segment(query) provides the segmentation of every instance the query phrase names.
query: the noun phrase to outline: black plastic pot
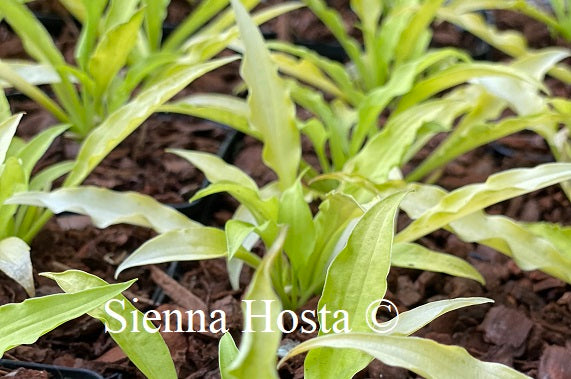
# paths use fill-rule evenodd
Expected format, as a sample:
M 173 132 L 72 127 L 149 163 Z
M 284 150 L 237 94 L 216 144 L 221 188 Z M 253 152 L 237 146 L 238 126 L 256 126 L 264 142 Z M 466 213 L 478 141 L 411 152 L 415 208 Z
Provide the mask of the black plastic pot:
M 174 208 L 188 217 L 203 224 L 207 224 L 211 221 L 212 209 L 214 205 L 220 197 L 220 195 L 212 195 L 192 203 L 174 204 L 169 204 Z M 218 150 L 217 155 L 227 162 L 232 162 L 238 149 L 239 144 L 243 138 L 243 134 L 220 124 L 220 127 L 228 129 L 228 134 Z M 163 303 L 165 295 L 161 287 L 157 287 L 154 292 L 151 298 L 154 304 L 158 305 Z M 171 262 L 166 272 L 169 276 L 174 277 L 178 269 L 178 262 Z M 209 183 L 205 179 L 202 184 L 201 189 L 206 187 Z
M 92 371 L 84 369 L 74 368 L 59 366 L 40 364 L 36 363 L 5 360 L 0 359 L 0 368 L 4 368 L 10 370 L 15 370 L 22 368 L 40 371 L 46 371 L 55 379 L 106 379 L 102 376 Z M 112 378 L 118 379 L 121 377 L 115 376 L 107 379 L 113 379 Z

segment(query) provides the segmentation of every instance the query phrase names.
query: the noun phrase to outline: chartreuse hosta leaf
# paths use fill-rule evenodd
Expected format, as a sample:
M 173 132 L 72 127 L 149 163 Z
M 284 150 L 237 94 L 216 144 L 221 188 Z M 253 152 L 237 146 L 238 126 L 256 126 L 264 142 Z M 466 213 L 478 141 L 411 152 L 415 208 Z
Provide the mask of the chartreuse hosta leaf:
M 65 186 L 72 186 L 80 184 L 100 161 L 114 148 L 129 135 L 146 119 L 163 104 L 197 78 L 208 72 L 235 60 L 235 57 L 223 58 L 200 64 L 187 64 L 183 62 L 179 62 L 168 70 L 169 75 L 156 85 L 143 91 L 130 102 L 112 113 L 104 122 L 91 132 L 82 145 L 76 161 L 76 165 L 65 181 Z
M 100 306 L 131 286 L 134 280 L 128 282 L 87 289 L 73 294 L 58 294 L 28 299 L 21 303 L 9 304 L 0 307 L 0 317 L 3 321 L 0 327 L 0 357 L 8 350 L 19 345 L 34 343 L 38 338 L 66 322 L 76 318 Z
M 493 204 L 571 179 L 571 163 L 554 163 L 541 165 L 530 169 L 516 169 L 506 171 L 490 176 L 485 183 L 467 185 L 452 192 L 443 197 L 436 205 L 425 212 L 397 236 L 397 242 L 404 242 L 413 241 L 437 229 L 474 212 L 485 208 Z
M 19 284 L 24 288 L 31 298 L 35 295 L 32 267 L 30 256 L 30 248 L 25 242 L 18 238 L 14 237 L 8 237 L 0 241 L 0 270 Z
M 20 73 L 13 69 L 12 65 L 6 63 L 0 60 L 0 79 L 35 101 L 37 103 L 41 105 L 49 111 L 62 122 L 68 122 L 69 118 L 65 112 L 59 105 L 37 87 L 34 85 L 29 83 L 26 76 L 20 75 Z M 53 83 L 59 82 L 60 78 L 58 75 L 58 81 L 50 81 Z M 21 74 L 27 74 L 27 71 Z
M 430 38 L 428 27 L 432 21 L 437 11 L 445 0 L 424 0 L 410 21 L 409 26 L 401 33 L 400 40 L 395 49 L 395 59 L 397 65 L 402 63 L 412 58 L 416 58 L 420 52 L 424 52 L 427 47 L 422 45 L 427 43 Z
M 14 0 L 7 0 L 0 3 L 0 13 L 4 14 L 6 20 L 20 37 L 27 53 L 41 63 L 48 63 L 57 70 L 65 66 L 65 61 L 62 55 L 55 45 L 50 35 L 33 14 L 26 6 Z M 70 115 L 79 130 L 83 128 L 84 122 L 78 113 L 81 108 L 81 103 L 70 80 L 64 75 L 60 75 L 61 83 L 55 83 L 52 87 L 58 98 L 66 110 Z M 60 113 L 55 113 L 62 122 L 68 122 L 64 115 Z M 47 100 L 46 95 L 42 99 Z M 63 120 L 60 116 L 64 116 Z
M 359 120 L 351 142 L 351 151 L 353 155 L 360 149 L 366 135 L 377 128 L 376 122 L 381 111 L 396 97 L 406 94 L 412 88 L 415 79 L 420 73 L 437 64 L 445 60 L 453 58 L 468 61 L 469 57 L 457 50 L 453 49 L 443 49 L 436 51 L 427 53 L 424 56 L 402 65 L 396 68 L 387 83 L 370 91 L 366 96 L 363 101 L 358 104 Z
M 390 196 L 380 201 L 367 211 L 356 225 L 345 247 L 333 261 L 328 271 L 325 284 L 318 308 L 321 309 L 325 306 L 333 312 L 342 310 L 348 313 L 347 327 L 356 332 L 370 331 L 365 316 L 370 304 L 383 298 L 387 289 L 387 277 L 390 267 L 395 221 L 400 202 L 407 193 L 401 192 Z M 372 358 L 361 352 L 346 350 L 334 350 L 325 348 L 310 352 L 306 359 L 305 372 L 306 378 L 350 378 L 368 364 Z
M 219 345 L 219 349 L 218 353 L 219 359 L 219 364 L 220 374 L 222 379 L 229 379 L 230 377 L 227 373 L 228 368 L 235 359 L 237 358 L 239 351 L 230 333 L 228 331 L 220 340 Z
M 20 149 L 16 152 L 15 156 L 22 161 L 22 166 L 26 176 L 26 181 L 29 181 L 34 167 L 39 160 L 45 153 L 51 145 L 53 141 L 65 131 L 69 129 L 69 125 L 60 125 L 51 127 L 39 133 L 28 142 Z
M 96 84 L 97 88 L 96 98 L 101 96 L 108 88 L 112 81 L 127 61 L 127 59 L 137 40 L 137 35 L 143 21 L 144 11 L 142 10 L 133 15 L 130 20 L 107 31 L 102 37 L 88 61 L 88 70 Z
M 198 226 L 199 224 L 189 219 L 177 211 L 160 203 L 148 196 L 133 192 L 116 192 L 101 188 L 87 186 L 87 187 L 57 189 L 49 193 L 43 192 L 25 192 L 14 195 L 7 203 L 31 205 L 46 208 L 55 213 L 59 213 L 69 211 L 89 216 L 97 227 L 101 228 L 120 223 L 126 223 L 151 228 L 160 233 L 176 229 Z
M 225 227 L 225 232 L 228 251 L 228 259 L 232 259 L 238 251 L 250 234 L 256 229 L 254 225 L 237 219 L 233 219 L 226 222 Z
M 295 108 L 283 81 L 278 74 L 278 69 L 272 61 L 268 50 L 264 43 L 261 33 L 247 12 L 238 0 L 232 0 L 232 5 L 236 15 L 236 21 L 240 30 L 241 39 L 244 45 L 244 56 L 241 67 L 241 73 L 248 87 L 249 122 L 262 136 L 264 144 L 263 157 L 265 163 L 277 173 L 282 191 L 290 187 L 296 180 L 301 155 L 300 138 L 295 119 Z
M 524 72 L 513 67 L 498 64 L 488 63 L 460 63 L 437 73 L 417 83 L 401 100 L 397 108 L 397 112 L 401 112 L 406 109 L 438 93 L 475 78 L 488 77 L 507 77 L 524 82 L 542 90 L 547 91 L 544 85 L 531 77 Z
M 262 224 L 269 220 L 275 221 L 277 218 L 279 205 L 278 200 L 275 196 L 268 198 L 263 198 L 260 192 L 231 181 L 222 181 L 211 184 L 206 188 L 199 191 L 189 200 L 194 201 L 209 195 L 223 192 L 227 192 L 235 198 L 249 210 L 255 218 L 258 223 Z
M 352 197 L 339 193 L 333 193 L 326 198 L 319 206 L 319 211 L 314 219 L 316 239 L 314 249 L 309 259 L 305 269 L 300 272 L 300 279 L 304 286 L 310 290 L 309 295 L 313 295 L 313 291 L 321 288 L 325 280 L 327 270 L 332 260 L 340 238 L 352 221 L 361 216 L 364 212 L 356 201 Z
M 500 78 L 496 77 L 480 78 L 475 79 L 474 82 L 483 86 L 491 93 L 508 102 L 519 115 L 527 115 L 544 111 L 546 107 L 546 100 L 539 95 L 536 87 L 528 83 L 517 80 L 506 76 Z M 526 73 L 536 80 L 543 81 L 546 73 L 556 65 L 556 63 L 566 58 L 571 54 L 570 50 L 559 48 L 550 48 L 528 54 L 512 63 L 510 66 Z
M 288 226 L 288 231 L 284 246 L 284 250 L 288 256 L 295 273 L 304 271 L 310 255 L 314 248 L 317 236 L 312 214 L 308 204 L 305 200 L 302 186 L 299 178 L 292 186 L 284 191 L 281 196 L 278 223 Z
M 546 239 L 552 243 L 557 249 L 571 259 L 571 244 L 569 243 L 571 240 L 571 227 L 567 227 L 556 224 L 552 224 L 543 222 L 535 223 L 524 224 L 524 227 L 533 233 Z
M 496 122 L 487 122 L 481 118 L 488 118 L 482 113 L 487 113 L 493 103 L 497 103 L 498 99 L 491 95 L 483 94 L 479 100 L 473 114 L 468 115 L 472 119 L 464 119 L 427 159 L 423 160 L 421 164 L 407 177 L 408 181 L 417 181 L 435 169 L 444 165 L 460 155 L 478 147 L 499 139 L 506 136 L 526 129 L 539 128 L 543 125 L 552 125 L 564 120 L 563 116 L 547 110 L 539 113 L 527 116 L 508 117 Z
M 143 0 L 142 2 L 145 6 L 146 17 L 145 18 L 145 28 L 149 45 L 151 51 L 155 51 L 159 49 L 162 38 L 162 27 L 167 14 L 167 8 L 170 2 L 169 0 Z
M 116 276 L 126 269 L 137 266 L 175 261 L 196 260 L 210 259 L 224 257 L 227 255 L 227 249 L 225 236 L 223 231 L 215 228 L 198 226 L 191 228 L 175 230 L 161 234 L 145 243 L 123 261 L 116 271 Z
M 8 118 L 0 123 L 0 165 L 4 163 L 5 159 L 13 137 L 14 137 L 17 127 L 20 121 L 24 114 L 18 114 Z
M 316 65 L 309 61 L 305 60 L 298 60 L 291 56 L 286 54 L 276 52 L 272 54 L 272 58 L 279 68 L 282 73 L 295 77 L 299 80 L 305 82 L 326 93 L 330 93 L 336 97 L 343 97 L 344 95 L 338 88 L 335 83 L 322 72 Z
M 213 154 L 196 151 L 191 151 L 176 149 L 171 149 L 167 151 L 175 154 L 187 160 L 203 172 L 205 176 L 210 183 L 218 183 L 224 181 L 228 181 L 233 182 L 254 191 L 258 191 L 258 188 L 255 182 L 245 173 L 237 167 L 227 163 L 219 157 Z
M 245 378 L 278 378 L 276 367 L 276 357 L 281 338 L 281 332 L 275 323 L 282 308 L 280 300 L 273 288 L 271 273 L 276 259 L 282 251 L 286 236 L 285 229 L 282 229 L 275 241 L 268 251 L 254 274 L 242 303 L 242 311 L 245 316 L 243 333 L 238 354 L 224 372 L 224 377 L 240 379 Z M 266 315 L 270 317 L 249 317 L 248 315 Z
M 357 41 L 349 36 L 345 28 L 344 23 L 339 14 L 327 6 L 323 0 L 304 0 L 305 3 L 312 11 L 327 27 L 339 42 L 351 60 L 355 65 L 360 76 L 364 81 L 368 74 L 367 67 L 363 59 L 362 51 Z
M 452 255 L 440 253 L 430 250 L 420 245 L 408 243 L 398 243 L 393 246 L 391 265 L 399 267 L 418 269 L 435 272 L 440 272 L 459 277 L 469 278 L 478 281 L 484 285 L 485 281 L 481 274 L 471 265 L 462 259 Z
M 374 182 L 380 183 L 386 180 L 391 169 L 401 165 L 405 155 L 417 136 L 420 129 L 428 122 L 436 122 L 448 129 L 457 116 L 472 106 L 468 102 L 454 99 L 442 99 L 424 103 L 409 109 L 391 118 L 383 130 L 374 135 L 360 151 L 351 159 L 347 163 L 342 171 L 361 175 Z
M 309 49 L 299 46 L 293 45 L 279 41 L 270 41 L 266 44 L 270 49 L 293 55 L 300 58 L 304 62 L 308 62 L 320 69 L 326 76 L 331 78 L 335 84 L 336 88 L 332 94 L 340 93 L 340 96 L 353 105 L 357 105 L 363 97 L 361 91 L 357 89 L 350 75 L 342 64 L 322 56 Z M 299 72 L 290 70 L 288 74 L 303 81 L 307 76 Z M 280 61 L 276 61 L 277 65 L 281 68 Z M 300 63 L 299 67 L 303 67 Z M 322 89 L 327 91 L 327 88 Z
M 252 128 L 248 122 L 248 107 L 247 102 L 237 97 L 221 94 L 196 94 L 181 99 L 175 102 L 169 103 L 159 108 L 160 112 L 169 112 L 183 114 L 206 119 L 227 125 L 239 131 L 257 138 L 261 139 L 259 132 Z
M 526 225 L 518 223 L 506 217 L 500 216 L 489 216 L 480 210 L 453 221 L 449 225 L 449 229 L 465 242 L 475 242 L 489 246 L 511 257 L 522 269 L 529 270 L 539 269 L 571 284 L 571 259 L 563 248 L 557 245 L 556 241 L 550 241 L 549 236 L 534 233 L 527 229 Z M 434 186 L 418 185 L 412 185 L 413 190 L 401 204 L 402 209 L 413 219 L 417 219 L 434 207 L 447 195 L 446 191 Z
M 483 362 L 473 358 L 464 348 L 440 344 L 432 340 L 415 337 L 409 337 L 363 333 L 343 333 L 339 334 L 321 336 L 307 341 L 293 348 L 284 360 L 312 349 L 334 349 L 338 351 L 357 351 L 369 357 L 378 359 L 388 365 L 405 368 L 427 379 L 455 379 L 459 378 L 474 379 L 484 378 L 505 379 L 520 379 L 529 377 L 499 363 Z M 321 378 L 350 378 L 346 376 L 338 374 L 334 376 L 321 376 Z
M 88 314 L 104 323 L 111 336 L 123 351 L 148 379 L 177 378 L 176 371 L 167 346 L 159 333 L 152 333 L 147 331 L 147 327 L 154 330 L 155 326 L 123 296 L 119 294 L 113 298 L 111 303 L 97 306 L 89 310 Z M 43 275 L 55 281 L 67 293 L 72 294 L 87 290 L 105 287 L 108 283 L 93 275 L 78 270 L 71 270 L 61 273 L 44 273 Z M 115 315 L 108 311 L 113 311 Z
M 25 81 L 31 85 L 41 85 L 58 83 L 62 80 L 53 67 L 47 64 L 41 64 L 32 62 L 5 60 L 3 60 L 3 64 L 8 67 L 10 71 L 17 73 L 18 76 L 25 78 Z M 6 88 L 11 86 L 10 81 L 0 81 L 0 87 Z
M 494 26 L 489 24 L 480 13 L 462 13 L 451 7 L 441 7 L 438 12 L 439 17 L 460 27 L 468 31 L 499 50 L 504 52 L 513 57 L 522 57 L 528 54 L 529 51 L 526 38 L 522 33 L 513 30 L 501 31 Z M 571 83 L 571 71 L 567 65 L 560 64 L 555 67 L 550 69 L 549 74 L 554 77 L 568 84 Z M 493 2 L 497 4 L 504 2 Z M 464 3 L 470 3 L 466 0 Z M 520 3 L 526 3 L 521 0 Z
M 478 297 L 472 297 L 470 298 L 459 298 L 443 300 L 431 302 L 399 314 L 397 322 L 389 334 L 397 336 L 408 336 L 421 329 L 432 321 L 445 313 L 469 306 L 495 302 L 490 299 Z

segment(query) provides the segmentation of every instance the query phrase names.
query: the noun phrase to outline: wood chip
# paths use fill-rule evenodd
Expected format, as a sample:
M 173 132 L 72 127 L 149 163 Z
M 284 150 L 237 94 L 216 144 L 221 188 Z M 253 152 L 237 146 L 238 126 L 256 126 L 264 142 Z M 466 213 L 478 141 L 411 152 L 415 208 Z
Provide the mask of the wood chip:
M 177 304 L 187 310 L 201 310 L 207 313 L 207 306 L 201 299 L 164 272 L 155 266 L 151 266 L 151 278 L 157 285 L 161 287 L 166 294 Z
M 544 351 L 541 357 L 538 375 L 538 379 L 566 379 L 571 378 L 571 351 L 559 346 L 548 346 Z
M 499 345 L 508 345 L 514 348 L 520 347 L 525 341 L 533 325 L 532 321 L 519 311 L 501 305 L 491 308 L 488 312 L 481 326 L 484 331 L 486 341 Z

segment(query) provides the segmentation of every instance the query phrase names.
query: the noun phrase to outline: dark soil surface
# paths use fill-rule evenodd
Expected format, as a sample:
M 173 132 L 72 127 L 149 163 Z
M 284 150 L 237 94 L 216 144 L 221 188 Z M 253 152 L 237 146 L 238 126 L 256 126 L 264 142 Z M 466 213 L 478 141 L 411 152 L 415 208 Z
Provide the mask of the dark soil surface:
M 571 286 L 537 271 L 523 273 L 509 258 L 482 246 L 464 243 L 445 231 L 439 231 L 419 241 L 425 246 L 462 257 L 474 265 L 486 279 L 485 287 L 473 281 L 441 274 L 401 269 L 391 269 L 387 298 L 395 302 L 401 312 L 432 301 L 458 297 L 481 296 L 493 299 L 496 303 L 466 308 L 444 315 L 416 334 L 442 343 L 462 346 L 479 359 L 504 363 L 533 377 L 556 379 L 571 378 Z M 188 163 L 163 151 L 173 147 L 216 152 L 227 132 L 213 125 L 186 117 L 155 115 L 115 150 L 90 176 L 86 183 L 119 190 L 140 191 L 168 203 L 185 201 L 202 184 L 203 176 Z M 142 228 L 120 225 L 101 230 L 94 228 L 86 217 L 79 216 L 58 216 L 51 220 L 31 245 L 35 273 L 71 269 L 81 269 L 112 282 L 115 268 L 132 251 L 153 236 L 152 232 Z M 228 316 L 228 326 L 238 341 L 241 328 L 240 291 L 233 291 L 229 285 L 224 259 L 204 262 L 180 263 L 174 280 L 163 273 L 167 265 L 131 269 L 121 275 L 120 280 L 139 279 L 125 294 L 130 299 L 137 297 L 140 310 L 193 309 L 223 309 Z M 85 316 L 61 326 L 32 345 L 16 347 L 2 358 L 92 369 L 108 377 L 119 372 L 125 378 L 142 377 L 105 332 L 100 322 Z M 466 184 L 484 181 L 491 174 L 510 168 L 529 167 L 553 160 L 543 140 L 534 134 L 525 132 L 505 138 L 490 146 L 482 147 L 459 158 L 447 166 L 437 184 L 450 190 Z M 217 349 L 220 336 L 207 333 L 171 333 L 163 335 L 171 351 L 181 378 L 219 378 Z M 549 221 L 571 226 L 571 205 L 559 187 L 552 187 L 490 207 L 489 213 L 506 215 L 522 221 Z M 246 137 L 235 163 L 262 184 L 276 177 L 262 165 L 260 144 Z M 27 101 L 11 99 L 13 112 L 24 110 L 28 113 L 19 131 L 21 136 L 28 137 L 55 122 L 48 114 Z M 297 37 L 332 41 L 324 29 L 315 27 L 318 22 L 304 11 L 286 18 L 295 27 L 277 29 Z M 190 91 L 230 92 L 237 80 L 235 66 L 215 72 L 195 83 Z M 357 377 L 362 378 L 416 378 L 414 374 L 402 369 L 389 367 L 375 361 Z M 59 138 L 41 164 L 72 158 L 77 152 L 77 143 Z M 0 304 L 23 301 L 26 297 L 24 291 L 0 273 Z M 0 27 L 0 56 L 5 57 L 22 57 L 21 47 L 3 23 Z M 236 203 L 225 196 L 215 201 L 210 224 L 220 226 L 231 216 Z M 302 358 L 298 357 L 287 364 L 280 372 L 282 378 L 303 378 Z M 54 282 L 36 275 L 36 287 L 39 296 L 59 292 Z M 468 38 L 456 30 L 440 31 L 435 35 L 456 40 L 458 45 L 474 46 Z M 168 20 L 177 23 L 187 3 L 178 0 Z M 11 377 L 32 378 L 47 378 L 46 373 L 23 371 Z M 559 96 L 571 97 L 571 89 L 554 82 L 552 87 Z M 156 287 L 162 288 L 167 296 L 160 305 L 152 301 Z M 310 335 L 293 334 L 285 337 L 284 344 L 309 339 Z M 63 28 L 60 46 L 65 47 L 73 37 L 73 31 Z M 419 160 L 438 144 L 438 138 L 418 155 Z M 245 288 L 251 275 L 250 270 L 244 270 L 241 288 Z M 522 24 L 512 20 L 508 26 L 526 30 Z M 303 308 L 315 308 L 318 299 L 314 298 Z M 346 2 L 330 2 L 341 8 Z M 0 378 L 10 371 L 0 369 Z M 551 37 L 543 32 L 543 41 Z

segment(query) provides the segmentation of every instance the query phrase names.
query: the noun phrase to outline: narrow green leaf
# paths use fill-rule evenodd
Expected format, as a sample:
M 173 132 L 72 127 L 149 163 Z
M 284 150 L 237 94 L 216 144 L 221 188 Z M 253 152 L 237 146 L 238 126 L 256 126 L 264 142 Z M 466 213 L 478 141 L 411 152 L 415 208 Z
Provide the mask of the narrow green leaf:
M 106 13 L 104 26 L 102 30 L 107 31 L 121 24 L 125 23 L 136 13 L 136 9 L 140 1 L 138 0 L 110 0 Z
M 396 193 L 378 202 L 364 214 L 355 227 L 345 247 L 335 259 L 329 268 L 325 284 L 318 308 L 322 309 L 325 305 L 332 312 L 340 310 L 347 312 L 347 327 L 356 332 L 369 331 L 366 317 L 368 307 L 376 301 L 380 302 L 384 296 L 387 289 L 387 276 L 390 269 L 391 257 L 396 215 L 401 201 L 407 193 Z M 365 367 L 371 360 L 367 355 L 360 352 L 325 349 L 311 351 L 306 358 L 305 375 L 309 378 L 349 378 Z
M 41 192 L 25 192 L 14 195 L 6 204 L 21 204 L 37 206 L 49 209 L 55 213 L 59 213 L 68 211 L 86 215 L 90 217 L 95 225 L 100 228 L 105 228 L 111 225 L 123 223 L 151 228 L 160 233 L 175 229 L 192 227 L 199 225 L 175 210 L 158 202 L 149 196 L 133 192 L 117 192 L 106 189 L 94 187 L 81 187 L 77 188 L 63 188 L 49 193 Z
M 524 224 L 525 228 L 529 230 L 533 233 L 544 238 L 552 243 L 556 248 L 570 259 L 571 259 L 571 227 L 561 226 L 563 225 L 541 222 L 543 223 L 534 223 Z
M 407 28 L 403 32 L 400 37 L 400 40 L 395 52 L 395 57 L 398 64 L 402 63 L 411 58 L 414 52 L 416 52 L 418 43 L 422 40 L 422 35 L 429 31 L 429 27 L 441 5 L 443 4 L 444 0 L 424 0 L 418 10 L 414 14 Z
M 322 336 L 309 340 L 295 347 L 282 362 L 291 357 L 315 348 L 355 349 L 379 360 L 388 365 L 405 368 L 427 379 L 455 379 L 459 378 L 472 379 L 486 378 L 503 379 L 520 379 L 529 377 L 499 363 L 482 362 L 472 357 L 464 348 L 440 344 L 432 340 L 414 337 L 388 336 L 369 333 L 350 333 Z M 347 378 L 338 374 L 335 378 Z
M 0 177 L 0 205 L 1 209 L 0 214 L 0 239 L 10 236 L 13 236 L 15 232 L 14 227 L 14 222 L 13 217 L 17 210 L 17 205 L 10 205 L 7 200 L 15 193 L 27 190 L 27 183 L 25 173 L 20 161 L 14 157 L 9 157 L 6 161 L 4 165 L 0 166 L 2 170 Z
M 22 160 L 22 165 L 28 181 L 34 167 L 39 160 L 46 152 L 51 145 L 53 141 L 65 131 L 69 129 L 69 125 L 60 125 L 51 127 L 41 132 L 35 136 L 18 152 L 17 157 Z
M 491 76 L 498 77 L 509 77 L 529 84 L 541 90 L 546 90 L 544 85 L 523 72 L 512 67 L 498 64 L 486 63 L 460 63 L 431 76 L 424 80 L 419 82 L 411 89 L 407 95 L 403 97 L 399 103 L 397 110 L 399 112 L 444 90 L 448 89 L 472 79 Z
M 321 289 L 326 277 L 327 270 L 333 259 L 335 250 L 341 237 L 348 227 L 351 222 L 361 216 L 364 212 L 353 198 L 340 193 L 334 193 L 326 198 L 319 206 L 319 211 L 315 217 L 314 221 L 316 232 L 316 240 L 314 249 L 308 261 L 307 268 L 300 273 L 300 278 L 303 283 L 307 283 L 304 288 Z
M 118 332 L 124 325 L 124 330 L 116 333 L 110 332 L 110 335 L 128 357 L 141 371 L 147 378 L 154 379 L 177 379 L 177 374 L 168 347 L 159 333 L 149 333 L 143 325 L 155 330 L 155 326 L 122 295 L 118 295 L 111 300 L 118 306 L 112 307 L 110 302 L 90 310 L 88 314 L 104 323 L 109 330 Z M 96 276 L 78 270 L 70 270 L 62 273 L 43 273 L 42 275 L 53 280 L 67 293 L 72 294 L 96 288 L 103 288 L 109 284 Z M 134 321 L 134 315 L 136 315 L 136 325 Z M 112 310 L 115 314 L 107 311 Z
M 475 280 L 485 285 L 485 280 L 479 272 L 474 267 L 464 260 L 449 254 L 445 254 L 436 252 L 417 244 L 407 243 L 396 243 L 393 248 L 393 252 L 391 260 L 391 265 L 398 267 L 417 269 L 426 271 L 439 272 L 459 277 L 467 278 Z
M 131 286 L 136 280 L 91 289 L 72 294 L 59 294 L 29 299 L 21 303 L 4 305 L 0 307 L 0 318 L 6 321 L 1 325 L 0 342 L 0 357 L 6 351 L 14 347 L 24 344 L 32 344 L 41 336 L 70 320 L 74 319 L 90 311 L 116 296 Z
M 59 83 L 62 80 L 56 70 L 49 64 L 41 64 L 32 62 L 3 60 L 3 63 L 10 68 L 10 70 L 16 73 L 23 78 L 28 83 L 35 86 L 40 85 Z M 11 86 L 11 83 L 7 81 L 0 81 L 0 87 L 6 88 Z
M 493 303 L 494 301 L 490 299 L 478 297 L 471 297 L 469 298 L 459 298 L 436 301 L 420 306 L 408 311 L 399 314 L 395 328 L 389 333 L 392 335 L 397 335 L 407 336 L 412 334 L 419 330 L 440 316 L 451 311 L 470 306 L 488 303 Z
M 227 192 L 247 208 L 254 216 L 260 225 L 269 220 L 277 221 L 278 211 L 278 201 L 276 197 L 272 197 L 268 199 L 263 199 L 259 191 L 228 181 L 221 181 L 211 184 L 207 187 L 197 192 L 190 200 L 191 202 L 210 195 L 223 192 Z
M 9 148 L 18 126 L 24 114 L 22 113 L 9 117 L 7 120 L 5 120 L 0 123 L 0 165 L 4 162 Z
M 195 94 L 171 103 L 166 104 L 159 109 L 160 112 L 169 112 L 183 114 L 201 118 L 224 124 L 248 135 L 261 139 L 260 133 L 251 127 L 248 122 L 248 107 L 247 102 L 237 97 L 221 94 Z
M 277 351 L 281 338 L 281 333 L 276 324 L 282 307 L 279 299 L 273 289 L 271 275 L 272 267 L 277 255 L 281 253 L 285 239 L 285 234 L 283 229 L 265 256 L 254 275 L 242 302 L 242 311 L 245 316 L 244 323 L 244 329 L 238 355 L 228 368 L 227 373 L 228 377 L 237 379 L 242 378 L 279 378 L 275 366 Z M 267 317 L 248 317 L 257 315 L 267 315 Z
M 206 0 L 200 2 L 194 10 L 190 14 L 176 29 L 167 39 L 163 46 L 163 49 L 168 50 L 175 50 L 197 30 L 228 5 L 229 0 Z
M 108 88 L 111 82 L 125 64 L 129 55 L 137 40 L 137 36 L 143 20 L 144 10 L 140 10 L 139 12 L 135 13 L 128 22 L 119 25 L 107 31 L 101 38 L 95 50 L 89 59 L 88 66 L 89 72 L 97 84 L 98 92 L 95 96 L 101 96 Z
M 367 70 L 362 58 L 362 51 L 357 41 L 350 37 L 347 32 L 342 18 L 336 11 L 326 5 L 326 3 L 322 0 L 304 0 L 305 3 L 312 11 L 327 27 L 341 45 L 351 60 L 356 66 L 361 78 L 365 78 L 367 74 Z
M 408 109 L 402 113 L 392 116 L 383 130 L 374 135 L 360 151 L 345 165 L 343 172 L 360 174 L 372 182 L 381 183 L 386 180 L 390 171 L 395 167 L 399 167 L 403 162 L 405 155 L 417 136 L 421 128 L 428 122 L 437 122 L 446 129 L 450 128 L 456 117 L 469 108 L 471 104 L 465 100 L 461 101 L 453 99 L 442 99 L 424 103 Z
M 227 250 L 225 234 L 222 230 L 210 227 L 197 226 L 189 228 L 169 231 L 162 234 L 146 242 L 122 262 L 117 269 L 115 273 L 116 277 L 126 269 L 138 266 L 168 262 L 202 260 L 225 257 L 227 256 Z
M 315 245 L 316 236 L 316 232 L 311 211 L 304 197 L 303 188 L 299 179 L 298 179 L 293 186 L 285 190 L 282 194 L 279 204 L 279 210 L 278 223 L 288 226 L 287 236 L 284 245 L 284 250 L 288 256 L 294 272 L 303 272 L 305 268 L 310 255 Z
M 242 221 L 233 219 L 226 222 L 225 227 L 225 232 L 227 244 L 228 255 L 228 259 L 231 260 L 238 251 L 248 236 L 255 230 L 255 226 L 249 223 Z
M 84 142 L 77 157 L 76 165 L 64 183 L 67 187 L 80 184 L 103 158 L 138 127 L 145 120 L 162 105 L 194 80 L 204 74 L 219 67 L 235 60 L 235 56 L 216 60 L 202 64 L 192 65 L 179 63 L 169 71 L 170 75 L 159 84 L 140 93 L 136 98 L 113 113 L 99 126 L 93 130 Z
M 530 169 L 516 169 L 506 171 L 490 176 L 485 183 L 468 185 L 452 192 L 441 199 L 438 204 L 427 211 L 404 230 L 395 238 L 399 242 L 413 241 L 456 220 L 496 203 L 571 179 L 571 164 L 565 163 L 554 163 L 541 165 Z
M 72 161 L 63 161 L 47 167 L 34 176 L 30 182 L 29 187 L 29 191 L 49 191 L 53 182 L 57 179 L 70 172 L 73 167 L 75 163 Z
M 500 216 L 489 216 L 480 210 L 449 223 L 450 231 L 454 233 L 462 240 L 469 243 L 476 242 L 490 247 L 514 259 L 518 266 L 525 270 L 532 270 L 539 269 L 564 281 L 571 283 L 571 259 L 564 253 L 565 249 L 560 251 L 548 240 L 527 230 L 524 224 L 520 224 L 506 217 Z M 427 211 L 438 204 L 447 194 L 444 190 L 434 186 L 414 185 L 409 195 L 401 204 L 402 209 L 413 219 L 419 218 Z
M 347 101 L 354 105 L 358 104 L 364 95 L 356 88 L 350 75 L 343 64 L 329 59 L 314 52 L 313 50 L 279 41 L 267 41 L 268 48 L 290 54 L 312 63 L 335 82 L 336 86 L 341 90 L 341 96 Z
M 83 71 L 87 71 L 88 59 L 91 54 L 98 36 L 100 22 L 103 13 L 108 2 L 108 0 L 80 0 L 83 9 L 85 13 L 85 19 L 82 20 L 83 25 L 80 34 L 75 50 L 75 57 L 79 66 Z
M 508 102 L 519 115 L 528 115 L 541 112 L 546 110 L 546 102 L 544 98 L 539 95 L 537 87 L 529 83 L 507 76 L 501 77 L 493 76 L 476 78 L 473 82 L 481 85 L 494 95 Z M 531 53 L 509 65 L 529 75 L 536 80 L 543 81 L 546 73 L 558 62 L 569 56 L 571 52 L 564 49 L 553 48 L 551 49 L 545 49 L 536 53 Z
M 196 151 L 192 151 L 177 149 L 169 149 L 166 151 L 175 154 L 187 160 L 203 172 L 207 179 L 211 183 L 217 183 L 223 181 L 229 181 L 237 184 L 254 191 L 258 191 L 258 188 L 255 182 L 245 173 L 237 167 L 227 163 L 219 157 L 214 154 L 207 153 Z
M 230 378 L 227 373 L 228 368 L 238 355 L 239 351 L 230 333 L 228 332 L 220 339 L 219 346 L 219 367 L 220 371 L 221 379 L 226 379 Z
M 68 122 L 70 117 L 61 109 L 59 105 L 37 87 L 31 84 L 23 77 L 13 70 L 11 66 L 6 64 L 0 60 L 0 78 L 45 108 L 62 122 Z
M 47 31 L 26 6 L 14 0 L 5 0 L 0 3 L 0 12 L 4 15 L 6 20 L 19 35 L 26 50 L 33 58 L 43 63 L 48 63 L 55 67 L 59 65 L 63 65 L 65 61 L 59 50 L 55 45 L 52 39 Z
M 142 3 L 146 5 L 145 10 L 146 14 L 145 19 L 145 28 L 151 51 L 156 51 L 160 48 L 162 36 L 162 31 L 163 23 L 167 15 L 167 8 L 171 0 L 143 0 Z
M 245 47 L 245 51 L 241 69 L 241 73 L 249 89 L 248 102 L 250 110 L 249 119 L 253 127 L 261 133 L 264 142 L 263 155 L 265 163 L 277 173 L 282 191 L 295 183 L 301 155 L 300 138 L 295 119 L 295 107 L 283 82 L 279 77 L 277 68 L 272 61 L 261 34 L 256 25 L 238 0 L 232 0 L 232 4 L 240 31 L 241 39 Z

